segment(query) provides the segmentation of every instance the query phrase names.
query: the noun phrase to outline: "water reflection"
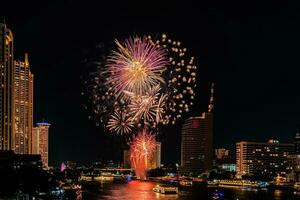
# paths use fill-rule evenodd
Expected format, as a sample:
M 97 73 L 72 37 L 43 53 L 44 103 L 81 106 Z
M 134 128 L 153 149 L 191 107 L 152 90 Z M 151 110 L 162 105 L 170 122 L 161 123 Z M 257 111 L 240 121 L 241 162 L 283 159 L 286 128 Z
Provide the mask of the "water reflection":
M 190 189 L 191 188 L 179 188 L 179 195 L 165 195 L 153 192 L 153 188 L 157 183 L 150 182 L 136 181 L 132 181 L 126 184 L 105 184 L 101 185 L 100 182 L 94 189 L 90 190 L 90 189 L 83 191 L 82 199 L 97 200 L 103 199 L 106 200 L 156 200 L 160 199 L 167 200 L 209 200 L 213 199 L 213 193 L 215 192 L 215 188 L 206 188 L 206 187 Z M 265 191 L 261 190 L 256 191 L 252 191 L 236 189 L 220 189 L 224 194 L 224 199 L 229 200 L 285 200 L 300 199 L 298 195 L 294 195 L 292 191 L 270 190 Z
M 177 199 L 178 195 L 170 195 L 172 196 L 166 195 L 161 195 L 154 192 L 152 190 L 155 185 L 155 183 L 148 182 L 132 181 L 128 183 L 126 187 L 113 186 L 111 190 L 111 194 L 107 195 L 107 200 L 112 200 L 116 199 L 121 200 L 144 200 L 163 199 L 167 199 L 165 200 L 172 199 Z

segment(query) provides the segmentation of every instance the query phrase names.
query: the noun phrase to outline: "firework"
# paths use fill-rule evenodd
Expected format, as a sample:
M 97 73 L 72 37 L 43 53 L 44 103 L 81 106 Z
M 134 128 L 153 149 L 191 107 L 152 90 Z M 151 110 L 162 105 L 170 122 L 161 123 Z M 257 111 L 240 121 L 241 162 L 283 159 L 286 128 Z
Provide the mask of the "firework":
M 131 98 L 131 102 L 129 106 L 129 109 L 131 114 L 134 121 L 141 121 L 141 120 L 149 122 L 149 121 L 153 121 L 156 113 L 155 111 L 156 107 L 156 103 L 159 95 L 159 87 L 158 85 L 154 87 L 150 89 L 151 90 L 145 94 L 147 95 L 136 95 L 132 93 L 127 92 L 126 94 Z
M 91 81 L 94 85 L 90 86 L 92 107 L 95 115 L 100 116 L 100 121 L 110 132 L 123 135 L 130 141 L 130 155 L 132 166 L 135 169 L 137 177 L 144 179 L 146 176 L 146 170 L 150 167 L 152 158 L 157 147 L 157 143 L 154 134 L 148 130 L 156 131 L 161 127 L 157 125 L 175 124 L 178 119 L 182 117 L 184 113 L 189 111 L 195 97 L 196 77 L 196 67 L 194 63 L 194 58 L 189 56 L 186 48 L 182 47 L 182 42 L 171 40 L 164 33 L 161 38 L 155 39 L 151 37 L 131 37 L 121 42 L 115 41 L 117 48 L 109 54 L 105 61 L 100 64 L 96 73 L 92 77 Z
M 146 170 L 149 169 L 150 163 L 150 161 L 152 158 L 157 146 L 157 143 L 155 139 L 155 136 L 153 135 L 145 129 L 143 129 L 133 140 L 130 145 L 130 157 L 132 166 L 135 170 L 136 172 L 136 176 L 141 179 L 145 179 L 146 177 Z
M 183 116 L 184 113 L 189 111 L 193 103 L 195 95 L 194 90 L 196 86 L 196 67 L 194 64 L 194 58 L 189 56 L 186 48 L 182 47 L 181 42 L 175 41 L 168 38 L 164 33 L 161 38 L 155 39 L 151 37 L 132 37 L 127 39 L 123 42 L 116 41 L 117 50 L 111 52 L 105 61 L 98 62 L 98 71 L 93 75 L 91 80 L 93 84 L 89 85 L 91 110 L 93 111 L 97 124 L 101 123 L 108 127 L 111 132 L 116 132 L 120 134 L 128 133 L 133 127 L 138 126 L 156 127 L 160 124 L 175 124 L 176 120 Z M 127 121 L 124 126 L 123 120 L 126 118 Z M 126 124 L 131 124 L 128 128 Z M 122 107 L 120 110 L 120 103 Z M 120 113 L 121 111 L 125 114 Z
M 164 83 L 164 80 L 161 75 L 165 68 L 168 62 L 166 58 L 165 53 L 163 49 L 152 44 L 145 38 L 134 37 L 125 40 L 124 44 L 117 41 L 115 42 L 118 47 L 118 51 L 113 51 L 111 55 L 109 56 L 107 65 L 109 77 L 108 83 L 114 92 L 115 96 L 120 96 L 125 91 L 131 92 L 137 95 L 144 95 L 152 87 L 158 84 Z
M 90 50 L 85 60 L 81 61 L 84 65 L 84 70 L 81 77 L 83 80 L 83 87 L 81 93 L 86 102 L 83 105 L 84 108 L 90 112 L 88 118 L 95 121 L 97 127 L 98 126 L 103 125 L 107 123 L 109 115 L 114 112 L 115 97 L 114 97 L 113 93 L 107 85 L 106 82 L 108 78 L 107 74 L 103 73 L 103 68 L 105 68 L 106 58 L 106 52 L 103 44 L 99 44 L 96 48 Z
M 189 56 L 186 48 L 182 47 L 182 43 L 168 38 L 166 34 L 162 34 L 161 38 L 153 39 L 149 35 L 148 39 L 152 44 L 164 49 L 168 58 L 168 65 L 162 76 L 167 84 L 163 85 L 166 87 L 166 92 L 168 95 L 166 99 L 166 103 L 168 108 L 167 112 L 161 120 L 165 124 L 172 123 L 170 124 L 175 124 L 176 120 L 182 117 L 183 113 L 189 111 L 195 97 L 196 77 L 196 71 L 197 67 L 194 63 L 194 57 Z
M 109 131 L 114 132 L 115 132 L 118 134 L 127 134 L 131 132 L 133 127 L 134 127 L 134 124 L 132 120 L 127 114 L 126 112 L 119 111 L 115 111 L 114 113 L 109 120 L 108 123 L 107 127 L 109 128 Z

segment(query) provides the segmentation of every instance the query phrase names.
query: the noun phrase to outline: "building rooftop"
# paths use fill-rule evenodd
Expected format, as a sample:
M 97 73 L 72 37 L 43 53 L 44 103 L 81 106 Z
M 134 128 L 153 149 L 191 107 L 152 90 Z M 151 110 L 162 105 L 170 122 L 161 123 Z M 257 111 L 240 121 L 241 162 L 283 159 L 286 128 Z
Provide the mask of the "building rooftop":
M 50 126 L 52 124 L 44 122 L 39 122 L 41 123 L 35 123 L 39 126 Z

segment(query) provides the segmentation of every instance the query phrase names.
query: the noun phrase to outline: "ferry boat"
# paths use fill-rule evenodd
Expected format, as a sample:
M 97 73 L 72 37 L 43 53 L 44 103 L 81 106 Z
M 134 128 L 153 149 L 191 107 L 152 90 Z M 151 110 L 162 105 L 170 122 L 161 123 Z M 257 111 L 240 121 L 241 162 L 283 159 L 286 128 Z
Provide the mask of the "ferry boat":
M 177 187 L 173 187 L 164 185 L 156 185 L 153 189 L 153 191 L 161 194 L 178 194 L 178 189 Z
M 215 180 L 211 181 L 207 181 L 207 186 L 210 187 L 218 187 L 219 183 L 219 181 L 218 180 Z
M 208 186 L 211 187 L 213 186 L 218 187 L 225 187 L 242 188 L 264 188 L 268 185 L 267 184 L 266 182 L 261 182 L 246 180 L 216 180 L 212 181 L 208 181 Z
M 102 182 L 110 182 L 114 180 L 114 176 L 112 175 L 105 174 L 101 175 L 100 174 L 96 175 L 81 175 L 80 181 L 91 182 L 91 181 Z
M 77 184 L 64 184 L 63 186 L 62 184 L 62 189 L 65 190 L 81 190 L 81 185 Z

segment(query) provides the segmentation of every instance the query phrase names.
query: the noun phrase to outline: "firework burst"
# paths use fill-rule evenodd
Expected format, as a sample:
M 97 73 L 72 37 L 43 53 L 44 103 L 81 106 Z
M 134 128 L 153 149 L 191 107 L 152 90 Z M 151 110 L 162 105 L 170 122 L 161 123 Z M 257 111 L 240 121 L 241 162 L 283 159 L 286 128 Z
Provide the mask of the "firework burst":
M 106 82 L 108 77 L 102 72 L 105 67 L 106 59 L 106 54 L 107 54 L 105 50 L 104 45 L 100 44 L 95 48 L 90 50 L 86 58 L 82 62 L 84 65 L 84 70 L 82 73 L 81 77 L 83 81 L 83 85 L 81 94 L 85 100 L 83 106 L 87 110 L 90 112 L 88 118 L 94 120 L 97 126 L 99 126 L 107 123 L 109 114 L 113 113 L 114 107 L 115 97 L 112 92 L 107 86 Z
M 143 120 L 144 121 L 150 122 L 154 121 L 154 118 L 156 114 L 157 100 L 159 97 L 160 93 L 159 92 L 160 88 L 158 85 L 152 88 L 151 88 L 149 92 L 148 92 L 144 95 L 136 95 L 132 93 L 126 93 L 130 96 L 131 100 L 131 104 L 129 105 L 129 109 L 131 114 L 134 121 L 139 121 Z
M 126 112 L 118 111 L 116 110 L 109 120 L 107 126 L 110 132 L 115 132 L 118 134 L 129 134 L 134 126 L 134 124 L 132 120 L 127 114 Z
M 149 35 L 148 39 L 152 44 L 164 49 L 168 58 L 168 65 L 162 76 L 167 84 L 163 85 L 166 87 L 166 92 L 169 95 L 166 97 L 167 111 L 168 111 L 161 120 L 162 120 L 163 124 L 169 124 L 167 123 L 175 124 L 178 119 L 182 117 L 184 113 L 189 111 L 193 103 L 195 97 L 196 77 L 196 71 L 197 67 L 194 63 L 194 57 L 189 56 L 186 48 L 182 47 L 182 43 L 168 38 L 166 34 L 162 34 L 161 37 L 162 38 L 154 39 Z
M 132 166 L 135 170 L 136 172 L 136 176 L 141 179 L 145 179 L 146 177 L 146 170 L 149 169 L 150 163 L 150 161 L 152 158 L 157 146 L 157 143 L 155 139 L 155 136 L 153 135 L 145 129 L 143 129 L 133 140 L 130 145 L 130 157 Z
M 118 46 L 118 50 L 112 52 L 108 59 L 107 65 L 108 71 L 110 77 L 108 83 L 113 90 L 115 95 L 119 96 L 125 91 L 131 92 L 137 95 L 144 95 L 152 87 L 158 84 L 164 83 L 164 80 L 161 75 L 165 68 L 168 62 L 166 58 L 165 53 L 163 49 L 152 44 L 145 38 L 134 37 L 129 39 L 125 40 L 124 45 L 116 40 L 116 45 Z

